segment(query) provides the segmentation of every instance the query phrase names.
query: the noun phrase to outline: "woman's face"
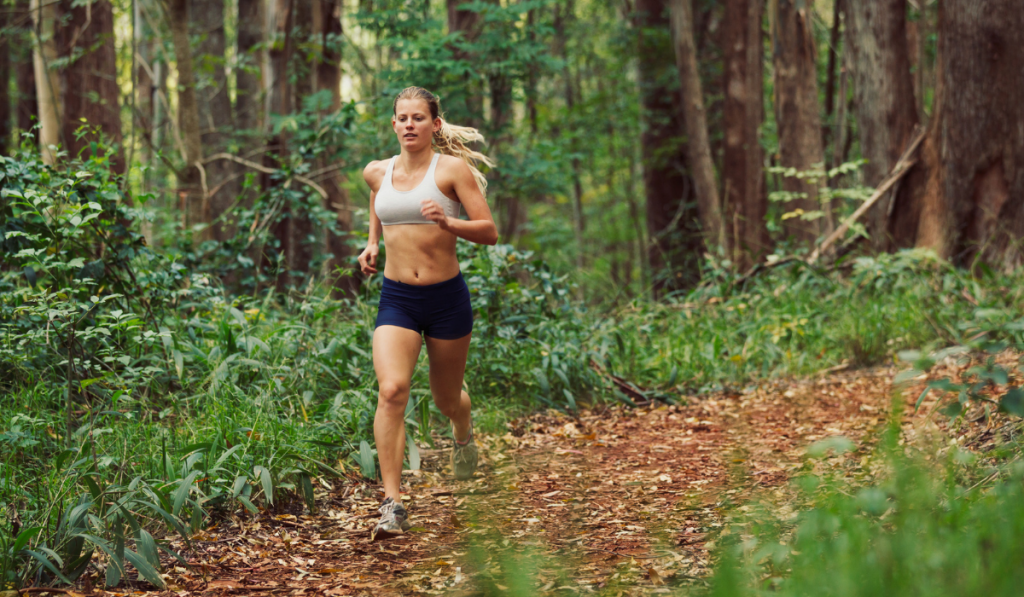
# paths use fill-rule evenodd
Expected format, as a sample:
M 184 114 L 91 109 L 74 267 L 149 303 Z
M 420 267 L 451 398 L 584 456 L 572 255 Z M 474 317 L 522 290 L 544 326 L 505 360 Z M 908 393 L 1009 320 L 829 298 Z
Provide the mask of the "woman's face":
M 403 99 L 398 101 L 392 121 L 394 130 L 403 149 L 411 151 L 416 151 L 430 146 L 433 132 L 440 127 L 440 119 L 432 119 L 427 101 L 419 99 Z

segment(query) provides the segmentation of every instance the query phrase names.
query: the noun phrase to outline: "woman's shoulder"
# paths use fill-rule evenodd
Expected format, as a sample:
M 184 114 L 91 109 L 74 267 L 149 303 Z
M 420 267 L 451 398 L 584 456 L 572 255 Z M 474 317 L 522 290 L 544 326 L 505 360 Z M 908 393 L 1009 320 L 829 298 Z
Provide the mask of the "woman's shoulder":
M 363 173 L 363 177 L 365 181 L 372 189 L 376 190 L 382 182 L 388 166 L 390 159 L 383 159 L 369 162 L 364 168 Z
M 462 159 L 456 156 L 445 154 L 440 154 L 437 165 L 437 172 L 448 176 L 453 179 L 470 174 L 470 170 L 468 164 Z

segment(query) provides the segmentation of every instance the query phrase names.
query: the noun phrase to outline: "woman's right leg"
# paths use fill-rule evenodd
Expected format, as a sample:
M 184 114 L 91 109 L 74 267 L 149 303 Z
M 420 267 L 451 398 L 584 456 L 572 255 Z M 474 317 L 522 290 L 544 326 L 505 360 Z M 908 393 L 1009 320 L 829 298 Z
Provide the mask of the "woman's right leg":
M 411 380 L 422 343 L 422 338 L 418 332 L 398 326 L 384 325 L 376 328 L 373 338 L 373 360 L 379 387 L 379 395 L 374 424 L 374 432 L 385 495 L 400 503 L 400 485 L 405 446 L 404 414 L 409 397 Z

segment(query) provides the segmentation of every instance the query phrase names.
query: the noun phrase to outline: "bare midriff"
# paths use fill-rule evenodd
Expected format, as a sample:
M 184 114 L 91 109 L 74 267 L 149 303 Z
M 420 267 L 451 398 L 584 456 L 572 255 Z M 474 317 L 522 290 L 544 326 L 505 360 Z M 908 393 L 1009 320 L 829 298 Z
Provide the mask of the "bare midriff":
M 386 252 L 384 275 L 389 279 L 411 285 L 428 285 L 446 281 L 457 276 L 461 270 L 456 255 L 456 236 L 436 225 L 424 224 L 397 224 L 382 227 Z

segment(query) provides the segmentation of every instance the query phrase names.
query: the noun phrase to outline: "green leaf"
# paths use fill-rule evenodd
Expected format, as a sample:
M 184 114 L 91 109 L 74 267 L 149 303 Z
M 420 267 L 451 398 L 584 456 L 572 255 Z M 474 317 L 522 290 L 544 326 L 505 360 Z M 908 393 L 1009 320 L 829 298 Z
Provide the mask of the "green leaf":
M 175 367 L 179 380 L 182 380 L 183 368 L 183 356 L 180 350 L 174 349 L 173 352 L 173 358 Z
M 24 553 L 25 553 L 38 561 L 48 570 L 64 583 L 71 584 L 70 580 L 58 570 L 48 558 L 40 553 L 32 550 L 25 550 Z
M 234 498 L 238 496 L 241 492 L 247 481 L 247 477 L 242 475 L 238 475 L 234 480 L 232 486 L 232 490 L 231 497 Z
M 159 569 L 160 565 L 156 542 L 152 535 L 143 529 L 139 530 L 137 538 L 137 547 L 138 551 L 154 568 Z
M 832 449 L 838 455 L 854 449 L 854 442 L 843 436 L 833 436 L 816 442 L 807 448 L 807 456 L 814 458 L 823 456 Z
M 42 527 L 35 526 L 37 527 L 32 527 L 22 530 L 15 540 L 11 551 L 15 554 L 19 553 L 29 542 L 30 540 L 41 532 Z
M 307 474 L 303 474 L 300 476 L 301 482 L 301 487 L 306 504 L 311 514 L 315 512 L 315 497 L 311 477 Z
M 576 402 L 572 394 L 568 390 L 563 388 L 563 393 L 566 398 L 569 405 L 572 410 L 577 410 Z
M 418 447 L 410 434 L 406 433 L 406 445 L 408 450 L 410 470 L 419 470 L 421 463 Z
M 930 385 L 925 387 L 925 388 L 920 395 L 915 404 L 915 410 L 914 408 L 915 414 L 925 398 L 932 388 L 932 386 Z
M 192 487 L 194 480 L 202 473 L 199 471 L 194 471 L 189 476 L 182 480 L 174 495 L 172 513 L 177 516 L 179 516 L 183 505 Z
M 365 478 L 374 479 L 376 478 L 376 469 L 374 457 L 371 448 L 366 440 L 362 440 L 360 444 L 360 461 L 361 471 Z
M 633 408 L 638 408 L 637 404 L 631 399 L 617 388 L 614 388 L 612 395 L 618 401 Z
M 91 475 L 84 475 L 82 478 L 88 487 L 89 491 L 93 498 L 96 503 L 101 503 L 102 493 L 103 493 L 99 486 L 96 482 Z
M 917 369 L 912 369 L 905 371 L 899 372 L 895 377 L 893 381 L 894 385 L 907 384 L 924 373 Z
M 273 504 L 273 486 L 270 471 L 265 467 L 258 465 L 254 467 L 254 472 L 259 478 L 266 498 L 269 504 Z
M 260 510 L 246 497 L 240 495 L 236 497 L 243 505 L 243 506 L 253 514 L 258 514 Z
M 1024 391 L 1019 387 L 1015 387 L 1008 391 L 1000 400 L 1000 410 L 1020 417 L 1024 417 Z
M 144 558 L 135 552 L 126 549 L 124 554 L 126 559 L 136 568 L 143 577 L 155 586 L 161 589 L 165 587 L 164 583 L 156 569 Z

